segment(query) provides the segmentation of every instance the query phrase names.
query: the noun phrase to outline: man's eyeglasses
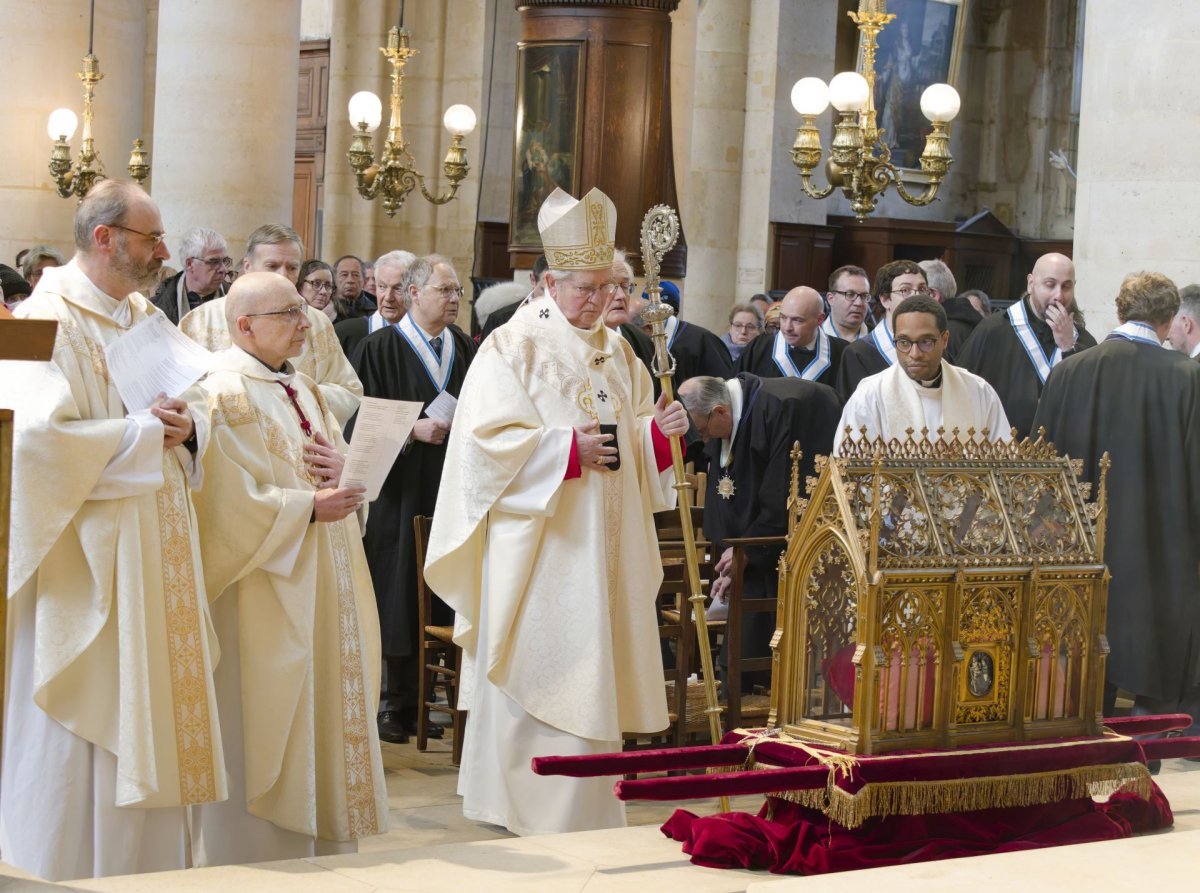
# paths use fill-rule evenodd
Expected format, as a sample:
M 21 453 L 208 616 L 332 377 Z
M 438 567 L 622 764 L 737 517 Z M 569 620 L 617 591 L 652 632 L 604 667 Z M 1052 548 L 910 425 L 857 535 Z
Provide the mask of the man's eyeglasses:
M 110 227 L 139 235 L 150 240 L 153 244 L 154 251 L 165 242 L 166 233 L 147 233 L 121 225 L 115 224 L 109 224 Z
M 464 290 L 461 286 L 447 285 L 445 286 L 426 286 L 430 290 L 436 292 L 444 298 L 448 298 L 452 295 L 456 295 L 460 300 L 464 294 Z
M 906 299 L 914 295 L 928 296 L 930 292 L 928 288 L 924 286 L 914 288 L 907 286 L 902 289 L 890 291 L 890 294 L 896 296 Z
M 594 298 L 598 295 L 606 299 L 612 297 L 620 286 L 616 283 L 609 283 L 599 286 L 580 286 L 571 284 L 579 294 L 590 300 Z
M 214 270 L 220 267 L 227 269 L 231 267 L 233 262 L 231 257 L 225 257 L 217 258 L 194 258 Z
M 632 281 L 628 283 L 619 283 L 618 287 L 625 291 L 627 296 L 632 296 L 638 290 L 638 284 Z
M 302 284 L 310 287 L 316 292 L 332 292 L 334 287 L 332 283 L 319 280 L 306 279 L 302 281 Z
M 830 294 L 835 295 L 839 295 L 843 297 L 851 304 L 862 302 L 866 303 L 870 301 L 871 295 L 869 292 L 861 292 L 837 290 L 832 290 Z
M 256 313 L 248 313 L 242 315 L 248 317 L 262 317 L 281 316 L 286 317 L 287 321 L 294 323 L 299 321 L 302 317 L 306 316 L 306 304 L 301 303 L 299 304 L 294 304 L 287 308 L 280 310 Z
M 914 341 L 907 338 L 899 337 L 894 339 L 894 345 L 897 351 L 906 354 L 910 352 L 915 345 L 921 353 L 929 353 L 940 342 L 941 338 L 931 337 L 924 337 Z

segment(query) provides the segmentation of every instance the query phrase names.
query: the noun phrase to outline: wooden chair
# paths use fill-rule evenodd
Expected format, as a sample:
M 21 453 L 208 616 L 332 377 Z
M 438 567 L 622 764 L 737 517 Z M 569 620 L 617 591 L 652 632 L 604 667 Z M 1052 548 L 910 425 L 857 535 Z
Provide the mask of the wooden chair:
M 418 692 L 417 749 L 423 751 L 427 749 L 429 712 L 436 711 L 450 715 L 452 722 L 452 763 L 456 766 L 460 765 L 467 712 L 457 708 L 457 700 L 462 663 L 462 650 L 453 641 L 453 626 L 436 626 L 431 623 L 433 591 L 425 584 L 423 571 L 425 552 L 432 519 L 419 514 L 413 518 L 415 536 L 418 594 L 418 615 L 420 635 L 420 671 Z M 444 705 L 433 699 L 438 686 L 443 688 L 446 700 Z
M 725 732 L 744 726 L 747 722 L 754 726 L 765 725 L 770 710 L 769 697 L 741 692 L 743 674 L 758 671 L 771 672 L 773 658 L 769 655 L 758 657 L 742 657 L 741 633 L 749 616 L 775 613 L 778 605 L 777 594 L 773 591 L 769 596 L 751 599 L 743 597 L 743 584 L 747 560 L 746 549 L 755 547 L 772 546 L 782 552 L 787 543 L 786 536 L 773 537 L 739 538 L 726 540 L 726 546 L 733 548 L 731 573 L 732 581 L 727 593 L 728 615 L 725 625 L 727 668 L 726 682 L 727 702 L 725 713 Z

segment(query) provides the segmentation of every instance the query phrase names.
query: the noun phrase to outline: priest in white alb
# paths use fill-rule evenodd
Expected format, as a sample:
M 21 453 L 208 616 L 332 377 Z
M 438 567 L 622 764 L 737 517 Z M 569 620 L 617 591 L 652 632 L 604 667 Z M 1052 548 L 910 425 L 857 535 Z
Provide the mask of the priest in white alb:
M 501 825 L 521 835 L 623 826 L 624 806 L 612 795 L 611 780 L 536 776 L 529 763 L 537 755 L 602 753 L 621 749 L 622 733 L 654 733 L 668 726 L 655 604 L 662 573 L 651 512 L 674 506 L 668 437 L 686 432 L 687 418 L 680 403 L 655 402 L 650 377 L 625 340 L 603 324 L 604 311 L 616 288 L 612 268 L 616 213 L 612 202 L 595 188 L 579 201 L 557 189 L 540 208 L 538 222 L 549 267 L 546 294 L 521 306 L 509 322 L 484 341 L 465 379 L 449 443 L 426 562 L 426 581 L 456 612 L 455 639 L 465 651 L 460 707 L 470 710 L 459 782 L 467 818 Z
M 904 441 L 910 429 L 914 439 L 919 441 L 925 428 L 931 441 L 939 438 L 939 429 L 944 429 L 942 438 L 965 440 L 969 438 L 996 440 L 1009 440 L 1012 432 L 998 395 L 985 380 L 942 359 L 949 340 L 947 315 L 939 303 L 926 295 L 915 295 L 904 300 L 891 315 L 898 362 L 879 373 L 864 378 L 847 401 L 835 435 L 834 454 L 841 454 L 843 442 L 862 438 Z
M 362 385 L 342 349 L 330 319 L 322 312 L 308 306 L 309 323 L 303 352 L 295 358 L 294 368 L 315 381 L 339 424 L 344 426 L 357 409 L 363 393 Z M 273 272 L 282 275 L 295 285 L 304 256 L 303 242 L 293 228 L 278 224 L 266 224 L 253 231 L 248 239 L 243 265 L 244 272 Z M 217 298 L 202 304 L 184 316 L 179 325 L 182 332 L 208 350 L 216 352 L 229 347 L 232 342 L 225 318 L 224 298 Z
M 380 675 L 379 627 L 359 519 L 365 490 L 339 486 L 345 447 L 339 427 L 320 389 L 288 361 L 303 350 L 309 325 L 305 302 L 288 280 L 274 273 L 249 273 L 237 279 L 223 303 L 234 345 L 216 355 L 213 369 L 195 391 L 194 413 L 211 418 L 211 440 L 204 457 L 205 487 L 196 495 L 206 582 L 222 656 L 214 674 L 229 776 L 230 800 L 193 809 L 192 850 L 197 866 L 254 862 L 354 851 L 358 839 L 383 832 L 387 826 L 387 798 L 374 716 Z
M 0 807 L 0 860 L 44 878 L 58 880 L 186 868 L 186 806 L 226 797 L 224 762 L 211 674 L 217 644 L 212 640 L 190 487 L 200 479 L 196 460 L 208 441 L 207 419 L 190 415 L 184 401 L 160 397 L 150 410 L 129 413 L 110 374 L 105 348 L 158 311 L 138 290 L 151 287 L 167 254 L 160 213 L 145 191 L 111 178 L 94 186 L 75 211 L 76 256 L 65 266 L 46 270 L 33 295 L 16 310 L 20 318 L 54 320 L 59 326 L 50 362 L 0 362 L 0 403 L 15 410 L 9 585 L 7 680 Z

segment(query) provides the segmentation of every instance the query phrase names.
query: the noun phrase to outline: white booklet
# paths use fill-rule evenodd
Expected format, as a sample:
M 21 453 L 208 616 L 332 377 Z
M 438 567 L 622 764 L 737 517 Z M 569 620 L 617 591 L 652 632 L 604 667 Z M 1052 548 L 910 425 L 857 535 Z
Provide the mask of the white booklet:
M 426 408 L 425 413 L 428 418 L 443 422 L 448 426 L 452 424 L 458 400 L 448 391 L 443 390 Z
M 377 499 L 386 479 L 420 415 L 422 403 L 418 401 L 400 401 L 378 398 L 364 397 L 361 401 L 339 486 L 361 486 L 366 488 L 368 502 Z
M 105 353 L 108 369 L 129 414 L 148 409 L 159 393 L 166 393 L 168 397 L 177 397 L 209 371 L 213 358 L 212 354 L 179 331 L 164 314 L 156 313 L 138 324 L 106 346 Z

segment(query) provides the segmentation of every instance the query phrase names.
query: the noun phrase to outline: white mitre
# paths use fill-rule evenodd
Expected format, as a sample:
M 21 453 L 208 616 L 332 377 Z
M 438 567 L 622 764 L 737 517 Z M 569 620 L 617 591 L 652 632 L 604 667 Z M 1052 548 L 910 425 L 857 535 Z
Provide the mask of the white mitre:
M 549 269 L 567 271 L 584 271 L 608 269 L 613 263 L 616 223 L 616 208 L 612 201 L 597 188 L 592 188 L 581 200 L 576 200 L 560 188 L 556 188 L 544 201 L 538 213 L 538 226 Z

